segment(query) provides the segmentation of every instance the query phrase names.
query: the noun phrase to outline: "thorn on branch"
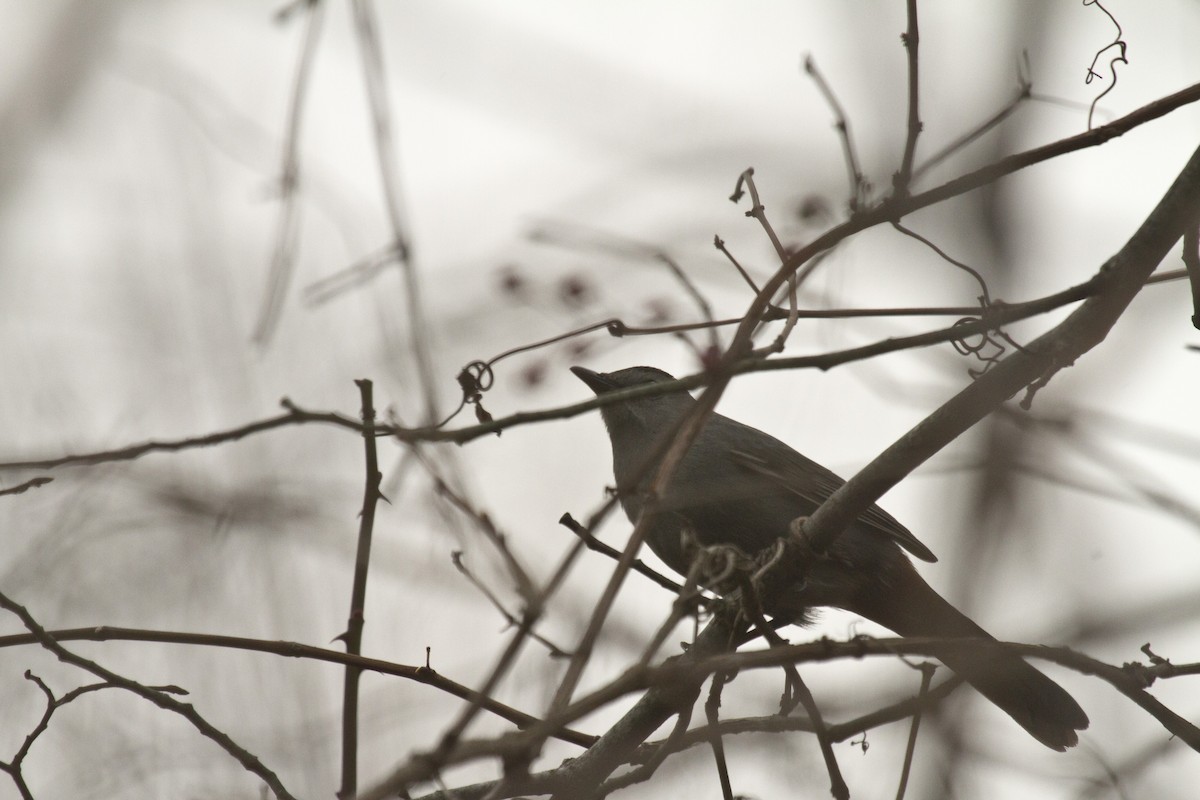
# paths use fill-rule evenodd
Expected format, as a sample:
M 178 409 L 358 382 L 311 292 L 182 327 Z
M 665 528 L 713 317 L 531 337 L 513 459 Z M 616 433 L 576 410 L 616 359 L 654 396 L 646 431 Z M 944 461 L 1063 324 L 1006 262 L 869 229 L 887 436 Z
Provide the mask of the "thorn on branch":
M 1019 404 L 1020 408 L 1025 411 L 1031 410 L 1033 400 L 1037 393 L 1049 383 L 1053 375 L 1059 368 L 1053 365 L 1044 375 L 1026 387 L 1025 394 Z

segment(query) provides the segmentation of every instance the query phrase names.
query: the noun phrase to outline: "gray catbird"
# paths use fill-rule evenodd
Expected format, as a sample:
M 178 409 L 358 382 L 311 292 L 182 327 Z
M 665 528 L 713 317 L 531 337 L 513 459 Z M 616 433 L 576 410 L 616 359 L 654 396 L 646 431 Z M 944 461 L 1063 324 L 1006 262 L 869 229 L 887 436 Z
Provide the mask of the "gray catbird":
M 684 531 L 700 545 L 730 544 L 752 556 L 788 534 L 792 521 L 811 513 L 845 481 L 766 433 L 713 413 L 677 466 L 649 522 L 646 541 L 653 552 L 675 571 L 686 575 L 691 564 Z M 861 615 L 903 636 L 991 638 L 989 634 L 943 599 L 920 577 L 900 548 L 926 561 L 936 561 L 932 553 L 890 515 L 874 505 L 833 541 L 827 553 L 813 562 L 803 584 L 776 597 L 762 599 L 765 610 L 776 619 L 804 624 L 815 606 L 834 606 Z M 983 646 L 978 650 L 947 652 L 941 659 L 1042 743 L 1059 752 L 1078 743 L 1077 731 L 1088 727 L 1088 716 L 1065 690 L 1014 654 Z M 697 401 L 681 390 L 606 406 L 600 410 L 612 444 L 615 479 L 620 501 L 630 519 L 636 521 L 643 507 L 641 489 L 654 476 L 651 463 L 680 420 Z M 634 367 L 606 374 L 575 366 L 571 370 L 598 395 L 634 386 L 675 380 L 656 368 Z

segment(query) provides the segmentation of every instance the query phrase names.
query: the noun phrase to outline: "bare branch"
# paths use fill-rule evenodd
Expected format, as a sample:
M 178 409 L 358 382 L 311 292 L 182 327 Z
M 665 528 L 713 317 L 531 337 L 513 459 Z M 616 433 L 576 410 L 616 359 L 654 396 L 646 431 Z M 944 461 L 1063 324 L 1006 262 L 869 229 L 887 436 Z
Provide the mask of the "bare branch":
M 63 662 L 92 673 L 107 683 L 135 694 L 159 707 L 182 716 L 202 735 L 215 743 L 242 765 L 246 770 L 259 777 L 280 800 L 294 800 L 275 773 L 269 769 L 253 754 L 239 745 L 225 733 L 210 723 L 189 703 L 181 702 L 162 689 L 150 687 L 124 677 L 65 649 L 21 606 L 0 592 L 0 607 L 17 616 L 41 646 Z

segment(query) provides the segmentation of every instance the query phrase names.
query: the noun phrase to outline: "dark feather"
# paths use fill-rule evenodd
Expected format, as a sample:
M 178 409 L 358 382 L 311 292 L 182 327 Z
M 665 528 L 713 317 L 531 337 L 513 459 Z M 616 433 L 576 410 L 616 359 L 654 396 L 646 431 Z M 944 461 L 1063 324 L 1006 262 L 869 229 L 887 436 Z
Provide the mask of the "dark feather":
M 780 452 L 773 451 L 768 454 L 758 454 L 737 449 L 729 454 L 734 462 L 772 481 L 781 488 L 802 498 L 817 507 L 844 484 L 843 480 L 831 471 L 794 451 Z M 893 539 L 915 557 L 928 562 L 937 562 L 935 554 L 893 517 L 877 505 L 873 505 L 858 519 L 868 527 Z

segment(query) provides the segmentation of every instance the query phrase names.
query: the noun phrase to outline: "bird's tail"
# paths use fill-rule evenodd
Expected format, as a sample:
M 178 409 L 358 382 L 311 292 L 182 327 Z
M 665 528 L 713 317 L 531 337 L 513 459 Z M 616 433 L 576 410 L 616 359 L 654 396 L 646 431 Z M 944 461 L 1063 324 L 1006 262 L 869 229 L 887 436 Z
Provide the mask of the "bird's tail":
M 957 647 L 938 654 L 938 658 L 1012 718 L 1041 743 L 1058 752 L 1078 744 L 1078 731 L 1088 728 L 1089 720 L 1080 706 L 1063 688 L 1013 653 L 981 643 L 979 647 L 967 650 Z M 989 634 L 945 600 L 923 581 L 913 569 L 902 578 L 903 586 L 891 588 L 886 602 L 866 603 L 863 609 L 852 609 L 903 636 L 994 639 Z

